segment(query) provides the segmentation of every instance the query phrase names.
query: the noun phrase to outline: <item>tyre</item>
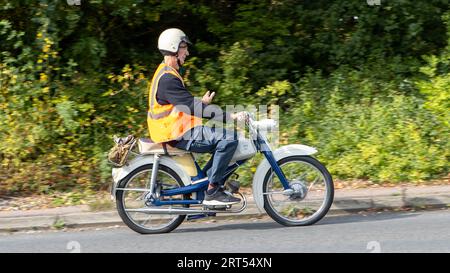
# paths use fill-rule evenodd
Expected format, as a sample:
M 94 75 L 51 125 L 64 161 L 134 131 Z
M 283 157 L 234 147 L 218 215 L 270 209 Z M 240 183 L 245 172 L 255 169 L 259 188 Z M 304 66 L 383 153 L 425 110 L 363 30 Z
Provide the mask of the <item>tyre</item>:
M 131 212 L 126 210 L 133 209 L 148 208 L 152 204 L 148 204 L 146 196 L 147 192 L 142 191 L 149 189 L 150 180 L 153 164 L 149 164 L 140 167 L 134 170 L 126 177 L 119 182 L 117 188 L 130 189 L 128 190 L 117 190 L 116 195 L 116 204 L 118 212 L 122 220 L 128 227 L 137 232 L 143 234 L 149 234 L 166 233 L 171 231 L 178 227 L 184 220 L 187 215 L 175 215 L 151 214 L 140 212 Z M 173 170 L 166 166 L 160 164 L 158 170 L 157 179 L 154 192 L 158 195 L 160 191 L 184 186 L 181 179 Z M 188 199 L 188 195 L 178 195 L 180 196 L 161 197 L 161 200 L 183 200 Z M 189 205 L 178 205 L 179 208 L 185 208 Z M 173 204 L 172 208 L 178 207 Z
M 314 224 L 325 216 L 332 204 L 334 196 L 334 188 L 332 178 L 327 169 L 317 160 L 308 156 L 292 156 L 281 159 L 277 162 L 288 180 L 291 190 L 285 191 L 277 175 L 270 169 L 266 174 L 263 183 L 263 190 L 264 208 L 270 217 L 280 224 L 287 226 L 302 226 Z

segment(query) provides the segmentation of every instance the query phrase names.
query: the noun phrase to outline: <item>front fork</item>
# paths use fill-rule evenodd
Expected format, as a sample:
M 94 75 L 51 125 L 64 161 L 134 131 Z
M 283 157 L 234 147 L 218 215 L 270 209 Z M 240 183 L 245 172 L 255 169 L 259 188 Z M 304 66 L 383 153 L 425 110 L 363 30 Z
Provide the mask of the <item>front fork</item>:
M 269 151 L 262 151 L 262 152 L 268 161 L 275 173 L 278 177 L 283 186 L 284 189 L 286 190 L 290 189 L 290 186 L 288 180 L 287 180 L 285 175 L 279 166 L 271 150 L 267 150 Z
M 149 193 L 147 193 L 146 198 L 147 200 L 151 200 L 151 201 L 155 200 L 155 194 L 154 196 L 156 182 L 157 178 L 158 168 L 159 170 L 160 155 L 158 154 L 154 154 L 154 162 L 150 179 L 149 188 Z
M 280 180 L 282 184 L 284 189 L 286 190 L 290 189 L 289 181 L 287 179 L 285 175 L 279 166 L 272 152 L 272 151 L 265 138 L 261 136 L 258 131 L 257 137 L 257 141 L 259 149 L 264 155 L 268 161 L 271 167 Z

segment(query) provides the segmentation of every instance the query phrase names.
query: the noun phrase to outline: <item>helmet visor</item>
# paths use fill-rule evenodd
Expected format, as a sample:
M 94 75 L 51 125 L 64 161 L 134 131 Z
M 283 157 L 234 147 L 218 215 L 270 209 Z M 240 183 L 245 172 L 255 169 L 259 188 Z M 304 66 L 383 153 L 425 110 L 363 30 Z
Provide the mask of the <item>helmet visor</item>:
M 190 45 L 192 45 L 192 42 L 189 40 L 188 36 L 182 36 L 181 39 L 181 41 L 186 43 Z

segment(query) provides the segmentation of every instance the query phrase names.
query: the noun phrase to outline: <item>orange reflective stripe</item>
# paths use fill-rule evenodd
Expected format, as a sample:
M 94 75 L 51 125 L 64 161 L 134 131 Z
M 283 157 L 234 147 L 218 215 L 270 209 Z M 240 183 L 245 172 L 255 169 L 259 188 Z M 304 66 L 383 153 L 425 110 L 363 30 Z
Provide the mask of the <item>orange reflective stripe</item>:
M 172 109 L 159 113 L 155 114 L 150 112 L 148 112 L 148 116 L 153 119 L 159 119 L 169 116 L 172 111 Z
M 180 79 L 181 83 L 182 81 L 183 86 L 185 86 L 184 83 L 184 81 L 181 76 L 176 70 L 169 66 L 165 66 L 169 69 L 167 69 L 166 68 L 167 74 L 168 73 L 169 73 L 175 76 Z M 171 70 L 169 71 L 167 71 L 167 70 Z
M 161 105 L 157 102 L 156 96 L 159 81 L 165 73 L 170 73 L 180 79 L 184 87 L 184 81 L 176 70 L 162 63 L 160 64 L 155 73 L 149 86 L 149 108 L 147 120 L 150 136 L 153 141 L 160 143 L 179 138 L 187 131 L 196 126 L 202 125 L 202 119 L 186 113 L 177 111 L 174 105 L 171 104 Z
M 151 93 L 150 108 L 150 112 L 152 115 L 156 115 L 154 112 L 154 104 L 155 104 L 157 88 L 155 88 L 159 82 L 160 78 L 166 71 L 165 72 L 165 67 L 158 67 L 159 70 L 156 75 L 153 79 L 153 81 L 151 85 Z
M 157 73 L 154 77 L 151 85 L 151 89 L 150 112 L 150 117 L 157 119 L 168 115 L 172 109 L 174 107 L 171 107 L 171 109 L 164 111 L 169 113 L 165 114 L 163 113 L 154 113 L 154 107 L 156 99 L 157 85 L 158 84 L 160 79 L 165 73 L 169 73 L 175 76 L 180 79 L 184 87 L 184 82 L 183 80 L 177 71 L 171 67 L 164 64 L 161 64 L 158 68 L 159 71 Z

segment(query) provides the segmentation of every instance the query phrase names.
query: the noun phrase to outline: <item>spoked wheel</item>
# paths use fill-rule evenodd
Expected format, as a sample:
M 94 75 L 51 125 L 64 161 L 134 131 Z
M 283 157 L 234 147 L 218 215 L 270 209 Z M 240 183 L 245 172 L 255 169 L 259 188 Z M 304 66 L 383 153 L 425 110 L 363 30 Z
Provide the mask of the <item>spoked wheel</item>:
M 286 226 L 301 226 L 314 224 L 325 216 L 332 204 L 334 195 L 334 188 L 332 178 L 326 168 L 317 160 L 308 156 L 293 156 L 284 158 L 278 161 L 278 164 L 287 178 L 291 189 L 285 190 L 278 177 L 271 168 L 266 175 L 263 184 L 263 189 L 264 207 L 267 213 L 277 222 Z
M 118 188 L 122 188 L 126 190 L 118 190 L 116 196 L 117 209 L 120 216 L 126 225 L 138 233 L 145 234 L 166 233 L 172 231 L 182 223 L 187 215 L 176 215 L 150 214 L 147 212 L 138 212 L 137 209 L 144 209 L 151 206 L 147 199 L 148 192 L 146 192 L 149 188 L 153 165 L 152 163 L 138 168 L 132 172 L 118 184 Z M 173 170 L 163 165 L 159 165 L 155 190 L 157 195 L 162 190 L 174 189 L 183 186 L 181 179 Z M 184 200 L 189 198 L 185 195 L 172 196 L 161 198 L 161 200 Z M 175 205 L 171 208 L 185 208 L 189 206 Z

